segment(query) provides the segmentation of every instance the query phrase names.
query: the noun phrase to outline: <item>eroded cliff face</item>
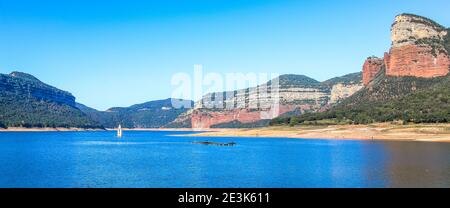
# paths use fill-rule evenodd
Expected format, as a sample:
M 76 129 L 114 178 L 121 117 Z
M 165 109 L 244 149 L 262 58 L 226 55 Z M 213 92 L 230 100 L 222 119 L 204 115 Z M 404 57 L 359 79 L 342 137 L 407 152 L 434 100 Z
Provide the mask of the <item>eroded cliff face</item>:
M 221 111 L 212 111 L 205 109 L 198 109 L 194 110 L 191 119 L 193 128 L 209 128 L 212 126 L 220 124 L 228 123 L 233 121 L 237 121 L 243 123 L 254 123 L 262 120 L 262 114 L 273 115 L 272 113 L 273 108 L 263 109 L 251 109 L 242 108 L 238 109 L 229 110 Z M 295 109 L 295 107 L 284 106 L 280 106 L 280 111 L 278 115 L 284 113 L 291 111 Z M 269 120 L 269 117 L 265 118 Z
M 406 45 L 404 46 L 391 48 L 390 52 L 388 56 L 386 56 L 386 75 L 393 76 L 410 76 L 427 78 L 431 78 L 440 76 L 444 76 L 448 74 L 449 70 L 450 63 L 449 56 L 443 51 L 437 54 L 433 54 L 433 48 L 429 46 L 425 45 Z
M 250 124 L 265 120 L 272 119 L 284 114 L 293 112 L 298 113 L 321 111 L 333 104 L 351 95 L 363 87 L 360 75 L 342 80 L 334 80 L 326 83 L 322 83 L 312 79 L 299 75 L 282 75 L 279 80 L 280 86 L 273 90 L 270 85 L 262 85 L 257 87 L 239 90 L 232 92 L 223 92 L 208 94 L 203 97 L 200 101 L 196 102 L 194 109 L 176 119 L 169 127 L 175 127 L 179 126 L 190 127 L 199 129 L 203 129 L 222 124 L 237 122 L 244 124 Z M 276 91 L 275 94 L 266 93 Z M 190 125 L 185 124 L 190 121 Z
M 409 14 L 403 14 L 397 16 L 391 28 L 391 34 L 392 46 L 388 53 L 385 53 L 383 62 L 380 66 L 380 59 L 370 60 L 366 60 L 363 69 L 363 81 L 366 86 L 374 77 L 374 73 L 379 69 L 384 67 L 386 75 L 391 76 L 409 76 L 426 78 L 430 78 L 448 75 L 450 66 L 450 62 L 447 44 L 448 36 L 448 30 L 442 26 L 427 18 Z
M 337 103 L 342 100 L 349 97 L 364 87 L 362 83 L 349 84 L 343 83 L 339 83 L 335 85 L 334 85 L 331 90 L 330 99 L 329 103 L 332 104 Z
M 442 26 L 433 21 L 426 18 L 415 15 L 409 14 L 403 14 L 396 16 L 391 28 L 391 33 L 392 47 L 400 47 L 410 45 L 415 45 L 417 40 L 426 39 L 443 40 L 447 33 L 446 29 Z
M 192 128 L 209 128 L 215 125 L 237 121 L 244 124 L 253 123 L 263 120 L 272 119 L 281 115 L 295 110 L 299 110 L 299 112 L 318 110 L 328 102 L 330 94 L 329 89 L 309 88 L 288 88 L 280 89 L 279 94 L 270 96 L 267 94 L 261 93 L 261 94 L 256 91 L 245 94 L 238 93 L 234 96 L 230 98 L 225 98 L 223 102 L 217 101 L 210 101 L 209 95 L 197 103 L 195 108 L 192 113 L 191 118 L 191 124 Z M 218 107 L 222 103 L 221 108 L 210 108 L 214 104 Z M 279 101 L 275 98 L 279 96 Z M 230 104 L 235 107 L 229 107 Z
M 391 30 L 392 46 L 388 56 L 386 56 L 386 75 L 395 76 L 410 76 L 430 78 L 433 77 L 444 76 L 448 74 L 450 63 L 449 56 L 444 44 L 445 37 L 448 35 L 446 28 L 426 18 L 413 15 L 399 15 L 396 18 Z
M 369 57 L 365 62 L 363 66 L 363 71 L 362 69 L 363 75 L 363 83 L 364 85 L 368 85 L 370 82 L 376 75 L 378 73 L 385 67 L 385 64 L 383 59 L 375 57 Z

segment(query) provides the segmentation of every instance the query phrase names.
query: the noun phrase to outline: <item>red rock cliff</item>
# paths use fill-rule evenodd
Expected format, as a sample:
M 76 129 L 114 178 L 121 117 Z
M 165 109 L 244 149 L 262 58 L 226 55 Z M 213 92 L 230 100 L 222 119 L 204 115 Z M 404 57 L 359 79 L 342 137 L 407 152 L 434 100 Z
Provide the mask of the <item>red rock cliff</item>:
M 364 85 L 368 85 L 369 83 L 375 76 L 379 71 L 381 71 L 384 66 L 384 60 L 380 58 L 373 57 L 369 57 L 365 62 L 363 66 L 363 83 Z
M 390 50 L 389 55 L 385 57 L 386 67 L 386 75 L 393 76 L 411 76 L 428 78 L 447 75 L 449 71 L 450 63 L 448 52 L 446 49 L 444 40 L 447 35 L 447 29 L 433 21 L 426 18 L 414 15 L 403 14 L 396 17 L 391 29 L 392 46 Z
M 432 55 L 432 48 L 428 46 L 406 45 L 401 47 L 391 48 L 389 55 L 387 59 L 386 74 L 392 76 L 411 76 L 428 78 L 447 75 L 449 71 L 450 61 L 448 55 L 444 53 L 440 53 L 436 55 Z
M 373 78 L 375 74 L 383 67 L 386 69 L 386 75 L 391 76 L 411 76 L 429 78 L 448 75 L 450 64 L 449 54 L 445 45 L 445 39 L 448 38 L 448 30 L 433 21 L 423 17 L 407 14 L 403 14 L 396 17 L 391 29 L 392 46 L 389 53 L 385 53 L 383 63 L 378 59 L 367 59 L 363 68 L 363 81 L 366 86 Z
M 209 128 L 214 125 L 228 123 L 236 121 L 243 123 L 251 123 L 256 122 L 262 120 L 262 113 L 266 113 L 270 114 L 271 109 L 259 111 L 243 108 L 245 109 L 237 109 L 226 111 L 210 111 L 202 109 L 198 109 L 193 111 L 191 120 L 192 124 L 192 128 L 203 129 Z M 296 106 L 280 106 L 278 113 L 273 114 L 273 118 L 285 113 L 295 110 Z

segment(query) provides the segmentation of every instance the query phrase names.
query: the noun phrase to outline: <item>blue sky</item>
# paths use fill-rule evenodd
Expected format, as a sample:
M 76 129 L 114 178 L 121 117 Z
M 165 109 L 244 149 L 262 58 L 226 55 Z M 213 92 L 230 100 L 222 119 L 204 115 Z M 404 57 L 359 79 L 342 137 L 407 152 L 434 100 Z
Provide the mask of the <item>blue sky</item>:
M 360 71 L 365 58 L 372 55 L 382 55 L 390 46 L 390 26 L 395 15 L 406 12 L 426 16 L 446 26 L 450 26 L 450 0 L 376 0 L 366 1 L 342 0 L 306 0 L 302 1 L 284 0 L 252 0 L 232 1 L 219 0 L 109 1 L 82 0 L 48 1 L 0 0 L 0 73 L 8 73 L 15 70 L 30 73 L 47 83 L 71 92 L 77 97 L 77 101 L 102 110 L 114 106 L 126 106 L 142 102 L 170 97 L 174 87 L 169 83 L 173 74 L 179 72 L 192 73 L 194 64 L 202 64 L 205 72 L 257 72 L 303 74 L 321 81 L 332 77 Z

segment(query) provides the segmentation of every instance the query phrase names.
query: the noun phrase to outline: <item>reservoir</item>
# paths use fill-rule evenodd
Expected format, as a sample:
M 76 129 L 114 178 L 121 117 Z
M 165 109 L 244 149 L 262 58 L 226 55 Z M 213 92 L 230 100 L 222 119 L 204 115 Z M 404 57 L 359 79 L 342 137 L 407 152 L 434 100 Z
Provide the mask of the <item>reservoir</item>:
M 169 187 L 180 188 L 189 187 L 226 188 L 231 187 L 290 188 L 313 187 L 450 187 L 450 143 L 340 140 L 313 139 L 259 138 L 224 138 L 175 136 L 194 132 L 150 131 L 124 131 L 122 138 L 117 138 L 115 131 L 88 131 L 84 132 L 0 132 L 0 187 L 153 187 L 162 188 Z M 228 146 L 194 144 L 200 141 L 229 144 L 236 144 Z

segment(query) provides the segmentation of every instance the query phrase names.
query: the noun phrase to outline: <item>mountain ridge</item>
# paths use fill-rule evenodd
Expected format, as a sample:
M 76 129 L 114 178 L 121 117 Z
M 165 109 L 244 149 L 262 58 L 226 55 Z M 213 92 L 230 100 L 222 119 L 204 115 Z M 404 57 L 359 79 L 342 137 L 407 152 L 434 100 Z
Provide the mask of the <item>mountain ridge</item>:
M 90 120 L 85 114 L 75 107 L 75 98 L 71 93 L 59 89 L 43 82 L 29 74 L 15 71 L 9 74 L 0 74 L 0 126 L 4 128 L 9 127 L 68 127 L 91 128 L 103 128 L 99 125 L 94 121 Z
M 187 111 L 189 109 L 181 108 L 178 109 L 171 106 L 173 98 L 169 98 L 167 99 L 150 101 L 143 103 L 132 105 L 128 107 L 112 107 L 104 111 L 99 111 L 93 108 L 88 107 L 82 104 L 77 104 L 79 108 L 93 120 L 96 121 L 106 128 L 115 128 L 120 124 L 126 128 L 159 128 L 164 126 L 175 119 L 181 114 Z M 175 99 L 179 101 L 187 101 L 185 100 Z M 188 102 L 194 103 L 191 101 L 187 100 Z

